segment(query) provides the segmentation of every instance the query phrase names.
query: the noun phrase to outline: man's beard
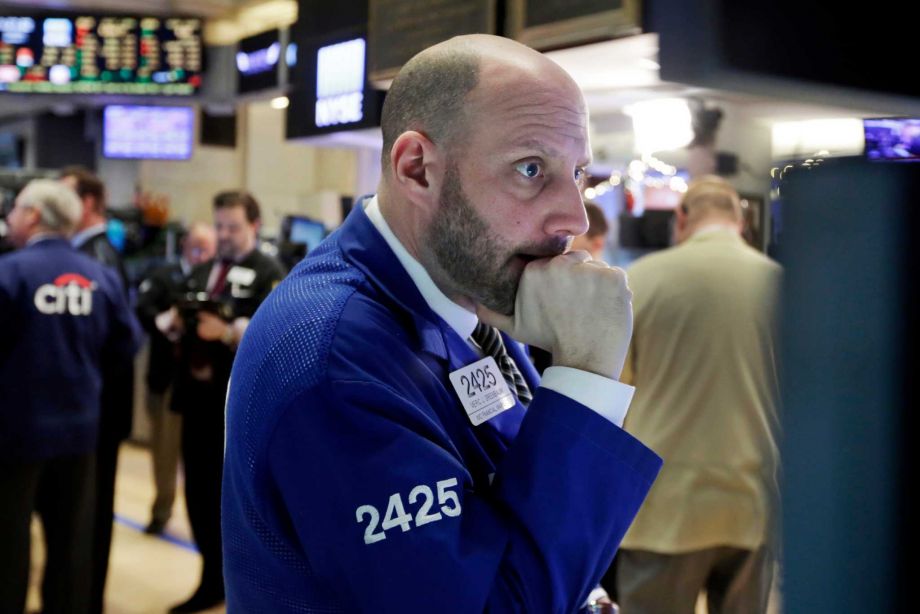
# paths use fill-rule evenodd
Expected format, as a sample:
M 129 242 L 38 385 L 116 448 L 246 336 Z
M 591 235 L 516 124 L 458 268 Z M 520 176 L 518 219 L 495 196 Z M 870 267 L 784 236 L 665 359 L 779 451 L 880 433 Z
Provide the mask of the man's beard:
M 446 170 L 438 210 L 428 230 L 428 242 L 438 264 L 447 275 L 455 290 L 490 309 L 505 314 L 513 314 L 517 291 L 526 261 L 540 257 L 551 257 L 565 252 L 569 239 L 558 237 L 537 245 L 510 246 L 507 241 L 493 233 L 486 222 L 475 210 L 464 193 L 456 165 L 451 163 Z
M 217 256 L 219 259 L 226 260 L 234 260 L 236 256 L 236 250 L 234 245 L 229 242 L 224 243 L 218 243 Z
M 246 245 L 244 243 L 242 246 L 229 239 L 222 241 L 218 241 L 216 253 L 216 257 L 219 259 L 229 261 L 237 261 L 249 253 L 240 249 Z

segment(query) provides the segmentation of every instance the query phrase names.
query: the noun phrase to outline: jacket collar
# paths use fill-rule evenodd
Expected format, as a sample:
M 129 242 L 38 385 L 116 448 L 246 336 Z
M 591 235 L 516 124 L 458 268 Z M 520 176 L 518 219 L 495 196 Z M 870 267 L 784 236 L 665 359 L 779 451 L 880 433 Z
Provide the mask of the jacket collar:
M 739 243 L 744 241 L 741 235 L 732 227 L 721 224 L 713 224 L 701 228 L 685 241 L 685 243 L 691 243 L 716 241 L 723 242 L 732 242 Z
M 415 327 L 422 350 L 446 362 L 449 372 L 474 362 L 480 358 L 470 346 L 440 317 L 429 306 L 402 264 L 365 212 L 363 200 L 356 203 L 353 210 L 339 229 L 339 244 L 346 259 L 364 273 L 372 284 L 388 297 L 390 301 L 407 314 Z M 513 439 L 519 429 L 526 409 L 518 402 L 515 407 L 488 421 L 505 441 L 505 446 Z M 521 371 L 532 391 L 539 385 L 539 377 L 520 345 L 502 332 L 507 350 Z
M 107 227 L 105 223 L 100 223 L 76 233 L 71 237 L 71 244 L 75 247 L 79 248 L 93 239 L 98 236 L 105 234 Z
M 411 318 L 423 350 L 443 360 L 448 358 L 445 336 L 447 324 L 431 310 L 405 269 L 385 240 L 366 215 L 363 199 L 358 202 L 337 232 L 344 257 L 365 274 L 369 281 Z
M 46 234 L 38 235 L 29 240 L 23 249 L 41 246 L 42 247 L 58 246 L 65 245 L 70 246 L 70 241 L 63 235 L 48 233 Z

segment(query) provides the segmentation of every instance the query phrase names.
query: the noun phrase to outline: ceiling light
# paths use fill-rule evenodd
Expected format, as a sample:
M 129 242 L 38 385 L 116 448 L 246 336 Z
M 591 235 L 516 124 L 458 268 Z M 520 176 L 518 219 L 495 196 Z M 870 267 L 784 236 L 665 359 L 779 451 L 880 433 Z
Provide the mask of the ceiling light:
M 632 118 L 635 140 L 635 149 L 642 154 L 649 154 L 659 151 L 675 150 L 685 146 L 692 141 L 694 135 L 690 110 L 686 100 L 674 98 L 638 102 L 625 107 L 624 112 Z

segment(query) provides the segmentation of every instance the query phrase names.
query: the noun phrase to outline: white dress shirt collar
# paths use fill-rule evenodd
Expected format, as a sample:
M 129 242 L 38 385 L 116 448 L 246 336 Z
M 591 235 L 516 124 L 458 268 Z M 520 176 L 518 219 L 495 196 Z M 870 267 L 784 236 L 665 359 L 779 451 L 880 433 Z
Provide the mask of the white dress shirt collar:
M 546 369 L 540 385 L 572 399 L 597 413 L 617 426 L 622 427 L 635 388 L 596 374 L 567 367 L 555 366 Z M 411 256 L 392 231 L 380 212 L 376 195 L 365 204 L 365 213 L 395 254 L 430 308 L 476 351 L 481 351 L 469 341 L 478 319 L 476 315 L 450 300 L 435 284 L 423 266 Z
M 716 222 L 702 226 L 690 236 L 694 238 L 721 232 L 725 232 L 738 235 L 738 226 L 729 222 Z
M 42 232 L 34 235 L 27 240 L 25 245 L 30 246 L 41 241 L 47 240 L 58 239 L 66 239 L 66 237 L 60 233 L 46 232 Z
M 392 231 L 381 213 L 376 195 L 366 201 L 365 212 L 373 225 L 378 230 L 403 266 L 429 307 L 451 327 L 463 340 L 470 337 L 478 322 L 476 315 L 451 300 L 438 288 L 422 265 L 409 253 Z
M 94 236 L 105 233 L 107 228 L 106 223 L 101 223 L 85 229 L 73 235 L 71 239 L 71 243 L 74 247 L 79 248 Z

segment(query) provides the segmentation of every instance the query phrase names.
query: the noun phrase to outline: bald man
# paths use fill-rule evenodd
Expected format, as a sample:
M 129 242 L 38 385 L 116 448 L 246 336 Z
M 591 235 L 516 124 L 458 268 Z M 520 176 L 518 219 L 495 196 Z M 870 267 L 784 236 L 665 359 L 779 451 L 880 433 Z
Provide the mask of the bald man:
M 706 592 L 709 614 L 753 614 L 766 612 L 773 571 L 772 530 L 777 525 L 778 409 L 779 390 L 775 338 L 781 267 L 744 243 L 742 209 L 737 191 L 721 177 L 706 176 L 694 179 L 676 211 L 675 246 L 637 260 L 628 270 L 635 292 L 635 331 L 623 378 L 637 385 L 637 393 L 625 429 L 651 444 L 666 460 L 663 471 L 624 540 L 616 571 L 617 594 L 623 614 L 694 611 L 700 592 Z
M 426 50 L 408 62 L 393 82 L 383 110 L 382 178 L 376 196 L 361 203 L 335 233 L 298 265 L 261 307 L 242 341 L 229 388 L 223 517 L 228 612 L 368 611 L 373 612 L 572 612 L 584 607 L 661 467 L 659 458 L 621 428 L 633 389 L 618 382 L 631 334 L 631 297 L 624 274 L 581 252 L 566 253 L 572 237 L 586 232 L 587 220 L 581 196 L 589 154 L 587 109 L 577 86 L 564 71 L 535 51 L 506 39 L 477 35 L 456 38 Z M 526 358 L 521 342 L 550 349 L 556 360 L 541 382 Z
M 185 280 L 193 268 L 213 258 L 217 248 L 217 236 L 213 225 L 198 222 L 192 225 L 182 242 L 182 255 L 178 262 L 168 263 L 153 270 L 140 285 L 137 300 L 137 313 L 150 338 L 150 357 L 148 362 L 146 407 L 151 422 L 150 449 L 153 465 L 155 497 L 151 510 L 151 519 L 145 530 L 149 534 L 161 534 L 170 519 L 175 498 L 181 431 L 181 415 L 170 410 L 172 386 L 176 375 L 177 361 L 176 340 L 171 340 L 156 327 L 157 316 L 173 307 L 183 294 Z

